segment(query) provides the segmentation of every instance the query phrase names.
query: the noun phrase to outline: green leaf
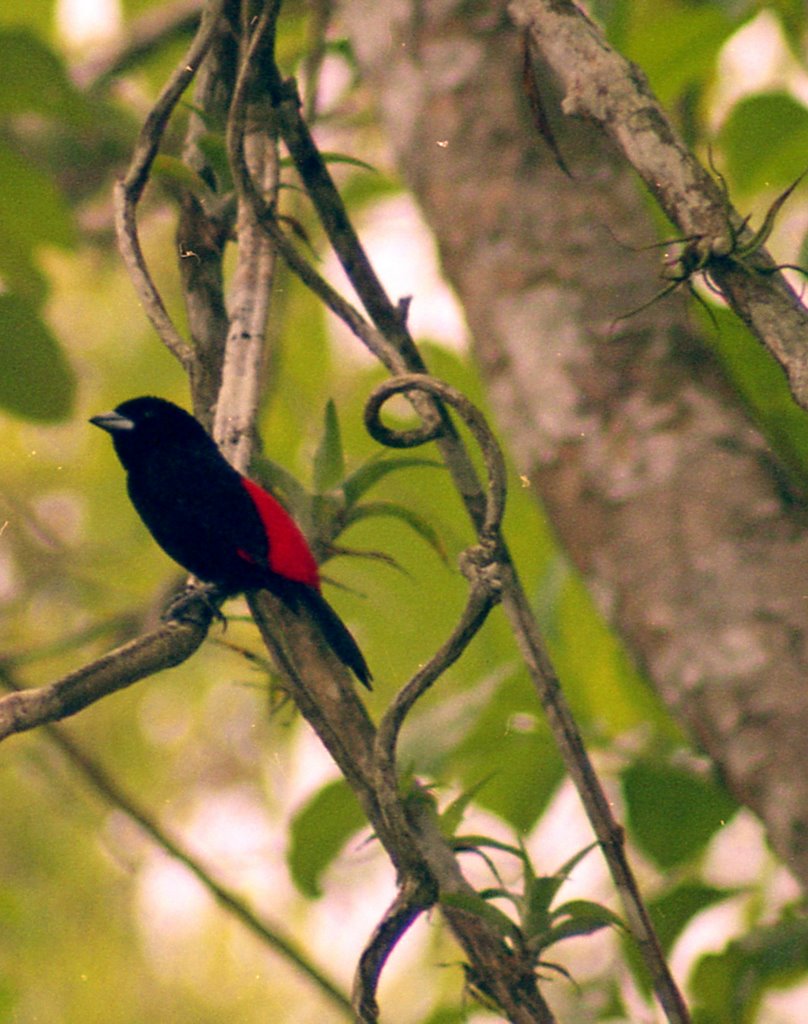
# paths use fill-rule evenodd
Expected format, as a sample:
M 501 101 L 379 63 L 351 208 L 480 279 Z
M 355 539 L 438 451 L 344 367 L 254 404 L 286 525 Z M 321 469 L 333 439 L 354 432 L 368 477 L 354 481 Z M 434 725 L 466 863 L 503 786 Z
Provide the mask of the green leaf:
M 370 164 L 358 158 L 352 156 L 331 151 L 320 151 L 320 155 L 326 164 L 344 164 L 369 171 L 375 174 L 378 173 L 377 169 Z M 294 167 L 294 161 L 289 157 L 283 157 L 279 163 L 282 168 Z
M 667 954 L 684 929 L 698 913 L 737 894 L 739 889 L 723 889 L 697 882 L 688 881 L 676 886 L 649 904 L 649 911 L 654 922 L 656 932 L 663 949 Z
M 535 715 L 535 695 L 522 677 L 509 677 L 502 682 L 475 718 L 472 726 L 455 749 L 455 769 L 461 778 L 477 780 L 494 762 L 499 768 L 479 796 L 480 804 L 504 818 L 516 831 L 524 833 L 532 828 L 564 776 L 564 767 L 546 724 Z
M 344 480 L 343 487 L 348 504 L 353 505 L 373 486 L 387 475 L 402 469 L 417 467 L 426 467 L 444 469 L 445 465 L 434 460 L 415 457 L 387 458 L 382 457 L 375 457 L 357 469 Z
M 739 20 L 730 18 L 720 4 L 684 4 L 671 0 L 635 0 L 629 9 L 623 48 L 626 56 L 637 62 L 647 75 L 656 94 L 664 105 L 676 104 L 685 89 L 705 84 L 714 75 L 714 63 L 720 48 L 729 36 L 738 26 Z
M 669 869 L 690 860 L 702 851 L 710 840 L 736 812 L 737 804 L 716 782 L 666 764 L 640 760 L 631 765 L 621 774 L 628 815 L 629 827 L 632 837 L 649 857 L 662 869 Z
M 0 24 L 17 28 L 24 26 L 35 31 L 42 36 L 47 36 L 53 32 L 53 26 L 54 12 L 52 0 L 33 0 L 24 4 L 0 4 Z
M 580 937 L 596 933 L 612 923 L 597 917 L 583 915 L 577 918 L 568 918 L 551 927 L 544 937 L 540 945 L 536 950 L 537 954 L 553 945 L 570 938 Z
M 453 835 L 459 826 L 468 807 L 476 795 L 495 773 L 490 773 L 479 782 L 465 790 L 440 813 L 440 823 L 442 834 L 448 837 Z
M 152 166 L 153 176 L 169 187 L 179 187 L 199 197 L 209 196 L 211 190 L 201 176 L 194 171 L 181 159 L 165 154 L 158 154 L 155 158 Z
M 384 516 L 398 518 L 411 527 L 436 553 L 443 562 L 447 562 L 446 550 L 440 537 L 436 531 L 427 520 L 411 509 L 392 502 L 378 501 L 354 506 L 350 509 L 346 517 L 346 526 L 374 516 Z
M 556 873 L 558 875 L 566 879 L 574 869 L 591 851 L 597 847 L 598 843 L 593 842 L 582 849 L 568 859 Z
M 337 486 L 345 475 L 345 463 L 337 411 L 333 400 L 329 399 L 325 407 L 323 435 L 314 457 L 314 489 L 316 494 L 322 494 Z
M 460 850 L 465 849 L 490 848 L 511 854 L 521 859 L 524 855 L 522 850 L 515 846 L 486 836 L 474 834 L 455 836 L 452 844 L 454 848 Z
M 695 999 L 694 1018 L 716 1024 L 752 1024 L 758 1020 L 758 1011 L 762 997 L 768 989 L 794 983 L 808 968 L 808 922 L 802 917 L 787 917 L 773 925 L 756 929 L 747 936 L 733 942 L 721 954 L 705 956 L 696 967 L 691 984 Z
M 74 242 L 74 228 L 72 216 L 62 196 L 52 181 L 9 147 L 0 143 L 0 180 L 3 184 L 0 194 L 0 273 L 8 288 L 23 294 L 33 302 L 41 303 L 45 293 L 44 282 L 35 265 L 36 250 L 42 243 L 69 248 Z
M 525 932 L 531 939 L 538 938 L 549 933 L 551 924 L 559 915 L 575 913 L 577 908 L 583 908 L 587 901 L 570 901 L 561 908 L 551 911 L 552 902 L 574 868 L 597 844 L 589 844 L 570 858 L 556 873 L 550 876 L 536 876 L 526 853 L 523 858 L 525 867 L 525 891 L 527 907 L 523 924 Z M 549 944 L 549 940 L 536 947 L 540 949 Z
M 61 60 L 45 44 L 42 39 L 26 29 L 8 28 L 0 31 L 0 117 L 32 112 L 51 118 L 70 121 L 77 124 L 87 123 L 89 105 L 72 83 Z
M 354 794 L 348 785 L 343 780 L 336 780 L 320 789 L 295 816 L 291 825 L 288 861 L 292 877 L 299 890 L 312 899 L 322 895 L 321 880 L 323 874 L 342 849 L 349 838 L 368 823 Z
M 65 419 L 71 411 L 75 393 L 76 378 L 57 341 L 31 304 L 17 294 L 0 294 L 0 406 L 20 417 L 41 422 L 55 422 Z
M 546 935 L 551 925 L 550 907 L 553 901 L 565 879 L 557 876 L 540 876 L 533 879 L 526 894 L 526 909 L 522 926 L 529 941 L 537 937 Z M 541 943 L 537 948 L 541 948 L 545 943 Z
M 503 912 L 476 893 L 441 893 L 439 901 L 442 905 L 462 910 L 475 915 L 485 921 L 500 933 L 505 938 L 510 938 L 517 942 L 521 942 L 521 934 L 516 924 Z
M 605 927 L 614 927 L 625 931 L 625 927 L 619 916 L 607 907 L 590 900 L 578 899 L 565 902 L 553 912 L 553 924 L 547 946 L 570 937 L 591 934 Z
M 742 100 L 734 106 L 719 134 L 719 144 L 725 154 L 728 174 L 739 189 L 749 193 L 764 189 L 781 189 L 792 183 L 806 168 L 808 147 L 808 109 L 786 93 L 756 94 Z

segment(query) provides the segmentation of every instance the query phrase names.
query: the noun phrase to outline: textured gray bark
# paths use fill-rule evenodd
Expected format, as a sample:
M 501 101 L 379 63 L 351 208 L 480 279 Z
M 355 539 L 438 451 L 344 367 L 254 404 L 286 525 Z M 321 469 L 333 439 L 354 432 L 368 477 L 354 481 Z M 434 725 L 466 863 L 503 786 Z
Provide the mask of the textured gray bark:
M 445 271 L 463 303 L 491 403 L 519 467 L 534 483 L 562 539 L 604 612 L 673 711 L 719 767 L 731 790 L 765 821 L 773 845 L 803 881 L 808 884 L 808 688 L 805 684 L 808 545 L 803 513 L 783 497 L 769 451 L 704 347 L 690 334 L 680 296 L 673 296 L 612 332 L 612 323 L 659 290 L 658 255 L 632 253 L 611 236 L 638 246 L 654 237 L 634 176 L 597 129 L 564 117 L 549 72 L 541 90 L 574 181 L 565 178 L 532 124 L 521 84 L 521 45 L 503 7 L 480 3 L 344 0 L 340 11 L 400 165 L 437 238 Z

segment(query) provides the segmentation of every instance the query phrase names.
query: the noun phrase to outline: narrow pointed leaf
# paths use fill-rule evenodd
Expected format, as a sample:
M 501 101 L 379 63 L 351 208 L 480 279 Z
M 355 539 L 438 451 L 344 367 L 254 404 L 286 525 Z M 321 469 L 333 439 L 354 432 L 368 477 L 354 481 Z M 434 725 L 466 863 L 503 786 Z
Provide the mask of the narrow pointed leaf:
M 553 923 L 542 940 L 537 952 L 567 938 L 592 934 L 606 927 L 613 927 L 624 930 L 624 926 L 619 916 L 605 906 L 589 900 L 574 900 L 561 905 L 552 914 Z
M 443 464 L 434 460 L 415 457 L 402 457 L 400 458 L 375 458 L 365 463 L 347 477 L 343 484 L 347 502 L 350 506 L 355 503 L 374 485 L 388 474 L 404 469 L 416 467 L 424 467 L 444 469 Z
M 552 902 L 565 879 L 557 876 L 545 876 L 535 878 L 526 893 L 527 912 L 522 925 L 529 939 L 548 932 L 551 926 L 552 920 L 550 909 Z
M 519 929 L 509 917 L 497 908 L 475 893 L 443 893 L 440 897 L 440 903 L 445 906 L 456 908 L 473 914 L 485 921 L 498 931 L 503 937 L 510 938 L 517 942 L 521 942 L 521 935 Z
M 453 845 L 458 849 L 467 848 L 489 848 L 506 852 L 521 858 L 521 851 L 516 847 L 510 844 L 496 840 L 486 836 L 477 835 L 471 835 L 456 836 L 453 841 Z
M 541 944 L 541 949 L 545 949 L 565 939 L 593 934 L 609 926 L 611 922 L 605 921 L 600 918 L 591 917 L 578 917 L 580 918 L 567 919 L 552 927 L 547 934 Z
M 375 174 L 379 173 L 375 167 L 358 158 L 345 154 L 328 151 L 321 151 L 320 155 L 326 164 L 344 164 L 368 171 Z M 283 157 L 280 162 L 280 166 L 285 168 L 294 166 L 293 160 L 289 157 Z
M 480 781 L 463 792 L 444 809 L 440 815 L 441 830 L 445 836 L 451 836 L 459 826 L 469 805 L 481 788 L 487 783 L 494 773 L 489 773 Z
M 316 494 L 321 494 L 337 486 L 342 480 L 345 474 L 345 465 L 339 423 L 335 404 L 330 398 L 325 407 L 323 434 L 314 458 L 314 489 Z
M 572 984 L 578 986 L 570 972 L 560 964 L 550 961 L 540 960 L 537 964 L 537 968 L 544 970 L 552 971 L 561 975 Z
M 573 870 L 582 859 L 598 845 L 597 842 L 593 842 L 579 851 L 563 864 L 556 874 L 567 879 Z
M 607 907 L 594 901 L 583 899 L 576 899 L 564 903 L 554 910 L 553 915 L 554 919 L 565 917 L 572 919 L 578 919 L 601 920 L 604 924 L 620 928 L 625 928 L 621 918 L 613 911 Z
M 255 460 L 254 467 L 257 472 L 257 479 L 275 495 L 297 518 L 307 520 L 311 517 L 312 498 L 297 479 L 286 469 L 278 463 L 265 456 L 261 456 Z
M 349 510 L 346 520 L 346 525 L 375 516 L 385 516 L 399 518 L 413 529 L 436 553 L 444 563 L 448 561 L 444 545 L 436 530 L 421 516 L 410 509 L 392 502 L 380 501 L 355 506 Z

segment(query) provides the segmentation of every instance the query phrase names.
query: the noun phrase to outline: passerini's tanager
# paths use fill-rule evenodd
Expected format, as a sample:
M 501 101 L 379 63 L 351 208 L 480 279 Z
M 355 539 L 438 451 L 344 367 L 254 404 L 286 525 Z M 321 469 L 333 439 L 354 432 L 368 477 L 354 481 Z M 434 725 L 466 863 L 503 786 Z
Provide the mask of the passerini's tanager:
M 110 433 L 117 456 L 127 473 L 127 486 L 131 501 L 154 539 L 175 561 L 203 581 L 213 583 L 227 595 L 266 588 L 295 610 L 304 605 L 318 624 L 326 642 L 365 686 L 370 686 L 371 675 L 366 662 L 352 635 L 321 593 L 318 567 L 302 532 L 280 502 L 258 484 L 240 474 L 226 460 L 211 437 L 192 415 L 167 400 L 148 396 L 122 402 L 114 411 L 93 417 L 89 422 Z

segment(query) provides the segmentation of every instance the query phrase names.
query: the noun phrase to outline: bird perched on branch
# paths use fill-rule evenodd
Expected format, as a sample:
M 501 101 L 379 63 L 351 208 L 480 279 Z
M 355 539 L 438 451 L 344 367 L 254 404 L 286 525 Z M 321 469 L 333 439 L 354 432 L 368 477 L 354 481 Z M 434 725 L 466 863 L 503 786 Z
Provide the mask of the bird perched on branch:
M 322 594 L 317 564 L 302 532 L 285 508 L 267 491 L 235 470 L 225 459 L 211 437 L 192 415 L 167 400 L 146 396 L 125 401 L 113 411 L 92 417 L 91 423 L 110 433 L 117 456 L 127 473 L 128 492 L 135 509 L 159 546 L 184 568 L 202 580 L 216 585 L 226 596 L 266 588 L 296 612 L 303 606 L 317 623 L 327 644 L 369 689 L 372 674 L 353 636 Z

